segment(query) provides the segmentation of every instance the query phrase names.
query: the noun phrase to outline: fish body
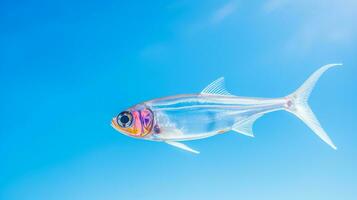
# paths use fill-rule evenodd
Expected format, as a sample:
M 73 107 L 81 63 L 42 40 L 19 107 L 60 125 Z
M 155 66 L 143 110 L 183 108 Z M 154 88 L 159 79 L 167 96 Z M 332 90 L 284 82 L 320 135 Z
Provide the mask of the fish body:
M 286 99 L 268 99 L 248 98 L 232 96 L 201 94 L 190 94 L 186 95 L 181 95 L 158 99 L 147 102 L 145 106 L 153 111 L 154 115 L 155 123 L 154 127 L 159 128 L 148 137 L 149 140 L 166 141 L 180 141 L 201 139 L 232 130 L 232 128 L 235 124 L 243 122 L 255 116 L 260 116 L 268 112 L 283 109 L 286 103 Z M 245 133 L 249 135 L 251 133 Z
M 147 140 L 163 142 L 182 149 L 195 153 L 200 153 L 182 143 L 182 141 L 202 139 L 227 132 L 231 130 L 245 135 L 253 137 L 252 127 L 256 119 L 267 113 L 280 110 L 284 110 L 293 114 L 306 123 L 319 137 L 333 148 L 337 148 L 323 129 L 311 110 L 307 103 L 308 98 L 316 82 L 323 73 L 330 68 L 342 64 L 330 64 L 322 67 L 310 76 L 301 87 L 291 94 L 281 98 L 257 98 L 241 97 L 230 94 L 225 88 L 224 83 L 224 78 L 220 78 L 216 80 L 209 85 L 198 94 L 188 94 L 165 97 L 152 100 L 133 106 L 122 112 L 112 119 L 112 126 L 118 131 L 128 136 Z

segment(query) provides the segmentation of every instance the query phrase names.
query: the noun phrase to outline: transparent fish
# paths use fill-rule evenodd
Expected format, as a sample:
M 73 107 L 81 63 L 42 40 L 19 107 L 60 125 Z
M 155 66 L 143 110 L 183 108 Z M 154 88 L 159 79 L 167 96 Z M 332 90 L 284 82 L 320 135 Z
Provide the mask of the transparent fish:
M 253 123 L 264 114 L 280 110 L 284 110 L 293 114 L 302 120 L 313 132 L 334 149 L 337 149 L 329 137 L 323 129 L 307 103 L 310 94 L 315 84 L 321 75 L 327 70 L 332 67 L 341 65 L 343 64 L 329 64 L 322 67 L 312 74 L 296 91 L 291 94 L 281 98 L 259 98 L 241 97 L 230 94 L 224 87 L 224 78 L 222 77 L 211 83 L 198 94 L 186 94 L 161 98 L 152 100 L 133 106 L 122 112 L 112 119 L 111 125 L 116 130 L 124 134 L 135 138 L 161 142 L 195 153 L 200 153 L 182 143 L 182 141 L 202 139 L 224 133 L 230 131 L 234 131 L 249 136 L 254 137 L 252 129 Z

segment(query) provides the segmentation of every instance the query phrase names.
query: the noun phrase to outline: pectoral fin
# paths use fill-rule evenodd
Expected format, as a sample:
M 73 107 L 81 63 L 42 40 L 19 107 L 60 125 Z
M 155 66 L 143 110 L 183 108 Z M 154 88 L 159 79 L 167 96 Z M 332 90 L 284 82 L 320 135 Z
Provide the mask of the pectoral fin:
M 166 143 L 175 147 L 188 151 L 192 153 L 199 154 L 200 152 L 193 149 L 182 143 L 173 141 L 165 141 Z

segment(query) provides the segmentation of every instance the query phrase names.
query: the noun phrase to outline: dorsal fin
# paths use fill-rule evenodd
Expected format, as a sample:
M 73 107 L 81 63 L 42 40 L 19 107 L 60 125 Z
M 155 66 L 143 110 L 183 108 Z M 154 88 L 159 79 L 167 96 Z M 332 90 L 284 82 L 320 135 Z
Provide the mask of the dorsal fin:
M 225 88 L 225 84 L 224 77 L 221 77 L 211 83 L 206 87 L 202 90 L 200 94 L 205 94 L 218 95 L 233 96 L 235 95 L 230 94 Z
M 254 137 L 253 131 L 252 128 L 254 123 L 257 119 L 263 115 L 264 114 L 256 114 L 243 121 L 240 121 L 233 125 L 232 130 L 248 136 L 253 137 Z

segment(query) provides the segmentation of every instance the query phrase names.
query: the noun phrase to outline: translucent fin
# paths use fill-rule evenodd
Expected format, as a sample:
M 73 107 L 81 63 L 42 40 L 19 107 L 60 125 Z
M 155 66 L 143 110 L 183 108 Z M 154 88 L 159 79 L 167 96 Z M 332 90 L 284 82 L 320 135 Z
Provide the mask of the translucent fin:
M 296 90 L 293 94 L 287 96 L 287 101 L 286 110 L 292 113 L 302 120 L 305 124 L 313 130 L 315 134 L 319 136 L 323 141 L 330 145 L 333 149 L 337 149 L 337 148 L 327 134 L 323 129 L 312 111 L 309 106 L 307 102 L 310 94 L 315 84 L 322 74 L 326 71 L 332 67 L 341 65 L 343 64 L 329 64 L 322 67 L 315 72 L 305 81 L 301 87 Z
M 254 123 L 258 118 L 262 116 L 262 114 L 256 114 L 258 115 L 254 115 L 246 120 L 240 121 L 233 125 L 232 130 L 245 135 L 247 136 L 254 137 L 253 131 L 252 128 Z
M 231 94 L 225 89 L 225 84 L 224 77 L 221 77 L 211 83 L 205 88 L 201 91 L 201 94 L 221 95 L 231 96 L 235 96 Z
M 173 141 L 165 141 L 166 143 L 175 147 L 188 151 L 192 153 L 199 154 L 200 152 L 193 149 L 182 143 Z

